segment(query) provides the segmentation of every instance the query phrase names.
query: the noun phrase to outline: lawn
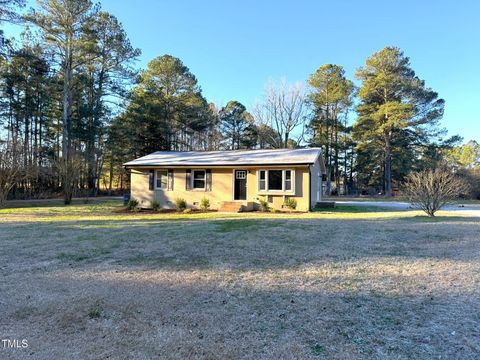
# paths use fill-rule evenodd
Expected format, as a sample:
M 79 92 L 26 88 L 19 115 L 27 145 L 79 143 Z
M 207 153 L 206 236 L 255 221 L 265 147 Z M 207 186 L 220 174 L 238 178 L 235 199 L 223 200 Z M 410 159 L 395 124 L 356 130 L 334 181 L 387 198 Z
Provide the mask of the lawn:
M 225 359 L 230 358 L 266 359 L 319 358 L 340 359 L 477 358 L 480 350 L 480 219 L 446 212 L 431 220 L 416 211 L 384 211 L 380 209 L 347 207 L 304 214 L 226 214 L 222 213 L 190 214 L 124 214 L 118 201 L 102 203 L 10 208 L 0 210 L 0 338 L 5 339 L 28 339 L 27 349 L 0 349 L 0 358 L 191 358 Z

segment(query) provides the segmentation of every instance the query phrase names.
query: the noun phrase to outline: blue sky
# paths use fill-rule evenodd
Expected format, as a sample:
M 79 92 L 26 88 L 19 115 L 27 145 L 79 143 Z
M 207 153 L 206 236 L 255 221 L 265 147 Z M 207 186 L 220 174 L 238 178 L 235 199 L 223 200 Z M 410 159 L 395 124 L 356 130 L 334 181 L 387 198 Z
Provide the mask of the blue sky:
M 480 1 L 471 0 L 401 1 L 354 0 L 332 1 L 263 1 L 259 0 L 217 1 L 101 0 L 102 7 L 117 16 L 124 26 L 133 44 L 143 51 L 138 65 L 144 67 L 152 58 L 164 54 L 170 54 L 180 58 L 197 77 L 207 100 L 222 105 L 234 98 L 249 107 L 257 100 L 261 99 L 265 83 L 270 79 L 286 78 L 289 82 L 304 81 L 322 64 L 332 63 L 344 66 L 347 76 L 353 78 L 356 69 L 363 64 L 368 56 L 388 45 L 398 46 L 404 50 L 418 76 L 446 100 L 445 116 L 442 123 L 449 131 L 449 135 L 459 134 L 467 140 L 474 138 L 480 141 L 480 117 L 476 109 L 480 101 Z

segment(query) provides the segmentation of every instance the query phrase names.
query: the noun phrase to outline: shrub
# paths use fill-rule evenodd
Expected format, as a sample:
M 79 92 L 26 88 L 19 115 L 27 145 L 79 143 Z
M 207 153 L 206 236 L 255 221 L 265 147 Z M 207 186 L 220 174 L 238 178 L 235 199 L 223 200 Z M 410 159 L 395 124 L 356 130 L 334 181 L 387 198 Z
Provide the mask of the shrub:
M 454 200 L 458 199 L 460 195 L 468 192 L 468 187 L 465 182 L 456 175 L 449 171 L 438 169 L 436 170 L 428 170 L 408 175 L 403 190 L 413 205 L 422 210 L 430 217 L 434 217 L 436 212 L 446 205 L 451 204 Z
M 154 211 L 158 211 L 160 207 L 160 205 L 159 201 L 155 200 L 153 200 L 150 202 L 150 206 Z
M 132 198 L 128 201 L 127 205 L 127 209 L 132 211 L 137 208 L 138 208 L 139 204 L 139 201 L 134 198 Z
M 176 208 L 178 211 L 182 211 L 186 209 L 187 208 L 187 204 L 185 200 L 186 199 L 181 198 L 177 198 L 176 201 Z
M 284 202 L 284 206 L 292 210 L 295 210 L 297 206 L 297 200 L 295 198 L 289 197 L 290 198 L 286 198 Z
M 185 214 L 189 214 L 192 213 L 192 209 L 187 209 L 187 208 L 183 210 L 184 215 Z
M 204 197 L 201 199 L 200 206 L 201 210 L 206 211 L 208 211 L 210 207 L 210 202 L 208 198 Z
M 269 204 L 267 200 L 263 198 L 259 198 L 259 201 L 260 211 L 265 212 L 269 211 Z

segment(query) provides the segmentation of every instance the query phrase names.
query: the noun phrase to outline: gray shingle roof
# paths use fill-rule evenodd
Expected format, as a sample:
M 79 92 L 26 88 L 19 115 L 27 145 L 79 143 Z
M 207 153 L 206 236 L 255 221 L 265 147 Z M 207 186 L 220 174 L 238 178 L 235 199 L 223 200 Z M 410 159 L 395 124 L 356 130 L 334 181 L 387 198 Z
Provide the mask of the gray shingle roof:
M 126 163 L 123 165 L 128 167 L 149 166 L 215 166 L 242 165 L 246 166 L 251 165 L 282 165 L 305 164 L 312 164 L 317 160 L 321 153 L 321 148 L 305 148 L 301 149 L 279 149 L 257 150 L 216 151 L 196 151 L 180 152 L 160 151 L 147 155 Z

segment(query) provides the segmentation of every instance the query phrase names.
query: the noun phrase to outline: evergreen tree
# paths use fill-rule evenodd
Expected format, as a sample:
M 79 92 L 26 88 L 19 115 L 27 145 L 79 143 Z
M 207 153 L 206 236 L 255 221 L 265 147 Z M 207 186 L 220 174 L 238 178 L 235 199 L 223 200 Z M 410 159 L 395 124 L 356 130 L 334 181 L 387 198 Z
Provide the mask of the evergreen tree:
M 359 116 L 354 128 L 354 137 L 359 143 L 359 147 L 373 152 L 371 143 L 381 144 L 381 148 L 375 147 L 375 154 L 382 152 L 382 164 L 377 164 L 377 167 L 383 167 L 383 189 L 387 196 L 392 196 L 392 180 L 399 169 L 392 169 L 393 166 L 409 166 L 393 159 L 395 142 L 395 136 L 403 136 L 406 129 L 418 139 L 422 137 L 425 141 L 431 136 L 437 135 L 436 126 L 443 113 L 444 101 L 438 98 L 438 94 L 425 86 L 424 81 L 420 80 L 410 66 L 409 60 L 399 48 L 387 47 L 367 58 L 366 65 L 357 71 L 356 76 L 362 83 L 359 92 L 360 103 L 357 110 Z M 413 139 L 407 141 L 412 144 Z
M 246 109 L 244 105 L 237 101 L 231 100 L 233 101 L 228 102 L 226 106 L 222 108 L 219 114 L 220 116 L 220 127 L 223 139 L 224 148 L 231 150 L 235 150 L 246 147 L 248 148 L 255 145 L 254 141 L 251 140 L 255 137 L 255 130 L 253 126 L 253 119 Z M 249 135 L 249 140 L 246 136 L 248 131 Z
M 119 119 L 124 119 L 124 124 L 129 130 L 129 136 L 132 143 L 132 156 L 140 156 L 157 150 L 187 150 L 205 147 L 205 139 L 197 135 L 208 130 L 212 119 L 209 107 L 201 92 L 195 77 L 179 59 L 168 55 L 154 58 L 148 65 L 147 69 L 141 72 L 137 84 L 132 91 L 126 111 Z
M 328 176 L 327 181 L 327 192 L 331 194 L 331 181 L 334 179 L 337 193 L 339 191 L 341 174 L 340 165 L 342 152 L 346 150 L 349 143 L 349 137 L 347 131 L 347 125 L 342 122 L 342 118 L 347 119 L 347 113 L 352 104 L 352 98 L 354 89 L 354 85 L 350 80 L 346 79 L 343 68 L 337 65 L 327 64 L 320 67 L 315 73 L 310 76 L 308 82 L 312 90 L 308 97 L 310 102 L 313 107 L 314 116 L 310 124 L 310 128 L 312 133 L 311 145 L 323 147 Z M 347 170 L 344 161 L 344 175 Z

